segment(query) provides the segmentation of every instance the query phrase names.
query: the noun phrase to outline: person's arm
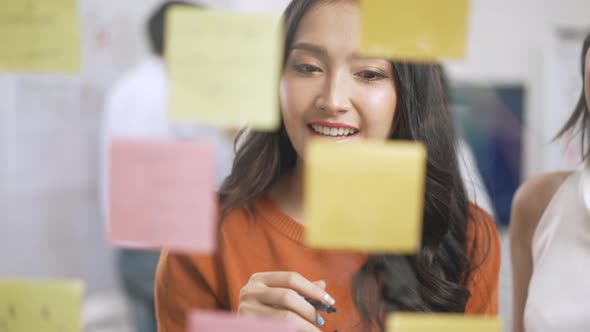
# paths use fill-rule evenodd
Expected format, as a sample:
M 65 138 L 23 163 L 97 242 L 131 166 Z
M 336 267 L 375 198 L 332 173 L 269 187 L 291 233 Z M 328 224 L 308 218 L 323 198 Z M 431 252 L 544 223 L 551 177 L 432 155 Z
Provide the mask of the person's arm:
M 561 184 L 570 173 L 553 173 L 529 179 L 520 187 L 514 197 L 510 223 L 510 242 L 513 288 L 513 332 L 524 332 L 524 323 L 523 319 L 530 281 L 533 269 L 532 246 L 533 235 L 544 212 L 551 199 Z
M 187 314 L 192 310 L 214 310 L 227 309 L 227 290 L 222 282 L 220 267 L 216 260 L 216 256 L 208 257 L 191 257 L 183 255 L 177 255 L 164 251 L 161 256 L 156 277 L 156 293 L 155 298 L 158 332 L 185 332 L 187 328 Z M 325 285 L 317 282 L 311 282 L 295 272 L 266 272 L 255 273 L 240 291 L 240 299 L 236 315 L 255 317 L 265 317 L 290 320 L 297 326 L 297 330 L 303 332 L 321 332 L 314 324 L 322 325 L 324 321 L 310 302 L 306 301 L 303 296 L 331 306 L 335 301 L 324 291 Z
M 470 217 L 468 231 L 467 250 L 474 268 L 470 276 L 468 283 L 468 288 L 471 293 L 471 297 L 467 303 L 465 313 L 468 314 L 494 316 L 498 315 L 498 289 L 501 260 L 501 253 L 499 236 L 493 220 L 487 212 L 480 208 L 472 206 L 470 210 Z
M 219 266 L 215 264 L 215 257 L 196 257 L 174 254 L 163 250 L 158 266 L 155 288 L 155 306 L 159 332 L 185 332 L 187 328 L 186 324 L 188 312 L 193 309 L 212 310 L 224 309 L 220 294 L 222 287 L 222 279 L 219 272 Z

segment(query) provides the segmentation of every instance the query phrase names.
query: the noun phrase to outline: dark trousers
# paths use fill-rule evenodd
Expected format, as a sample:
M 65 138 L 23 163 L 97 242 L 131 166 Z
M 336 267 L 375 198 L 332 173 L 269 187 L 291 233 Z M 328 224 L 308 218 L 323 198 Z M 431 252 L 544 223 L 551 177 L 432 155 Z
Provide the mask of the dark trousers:
M 117 263 L 120 277 L 125 291 L 130 303 L 135 327 L 137 332 L 157 332 L 157 326 L 155 314 L 154 299 L 154 291 L 155 275 L 159 254 L 160 253 L 139 251 L 124 249 L 118 251 Z

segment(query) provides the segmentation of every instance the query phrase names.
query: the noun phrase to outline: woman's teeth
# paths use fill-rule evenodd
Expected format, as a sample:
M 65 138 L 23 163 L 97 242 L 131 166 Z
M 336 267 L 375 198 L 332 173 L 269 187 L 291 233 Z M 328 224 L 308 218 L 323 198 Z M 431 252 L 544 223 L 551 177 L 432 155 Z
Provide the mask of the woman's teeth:
M 324 136 L 337 137 L 341 137 L 353 135 L 359 132 L 358 131 L 358 130 L 350 128 L 342 128 L 326 127 L 317 125 L 313 125 L 310 127 L 314 130 L 313 131 L 319 134 Z

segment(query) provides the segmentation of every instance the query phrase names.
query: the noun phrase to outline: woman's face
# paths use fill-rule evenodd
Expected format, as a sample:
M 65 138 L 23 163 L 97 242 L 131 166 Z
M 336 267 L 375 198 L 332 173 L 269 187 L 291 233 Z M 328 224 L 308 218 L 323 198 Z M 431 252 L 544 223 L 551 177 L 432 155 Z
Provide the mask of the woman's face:
M 359 46 L 359 16 L 358 7 L 353 1 L 338 1 L 316 5 L 303 18 L 294 39 L 281 79 L 280 94 L 282 114 L 286 129 L 292 143 L 301 159 L 306 142 L 312 139 L 320 139 L 343 143 L 363 139 L 385 140 L 391 132 L 397 100 L 393 77 L 393 68 L 388 60 L 363 58 L 357 54 Z

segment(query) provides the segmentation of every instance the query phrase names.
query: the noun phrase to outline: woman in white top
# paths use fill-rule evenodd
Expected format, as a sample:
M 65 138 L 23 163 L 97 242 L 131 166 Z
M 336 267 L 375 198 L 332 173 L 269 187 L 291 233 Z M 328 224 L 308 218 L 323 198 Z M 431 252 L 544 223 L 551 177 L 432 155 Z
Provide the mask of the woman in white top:
M 586 166 L 582 171 L 553 173 L 543 175 L 527 180 L 519 189 L 514 199 L 511 219 L 510 230 L 514 293 L 513 332 L 532 331 L 590 331 L 590 160 L 587 151 L 585 155 Z M 585 38 L 582 56 L 582 72 L 584 80 L 584 90 L 574 113 L 560 134 L 580 125 L 583 140 L 590 137 L 590 66 L 590 35 Z

